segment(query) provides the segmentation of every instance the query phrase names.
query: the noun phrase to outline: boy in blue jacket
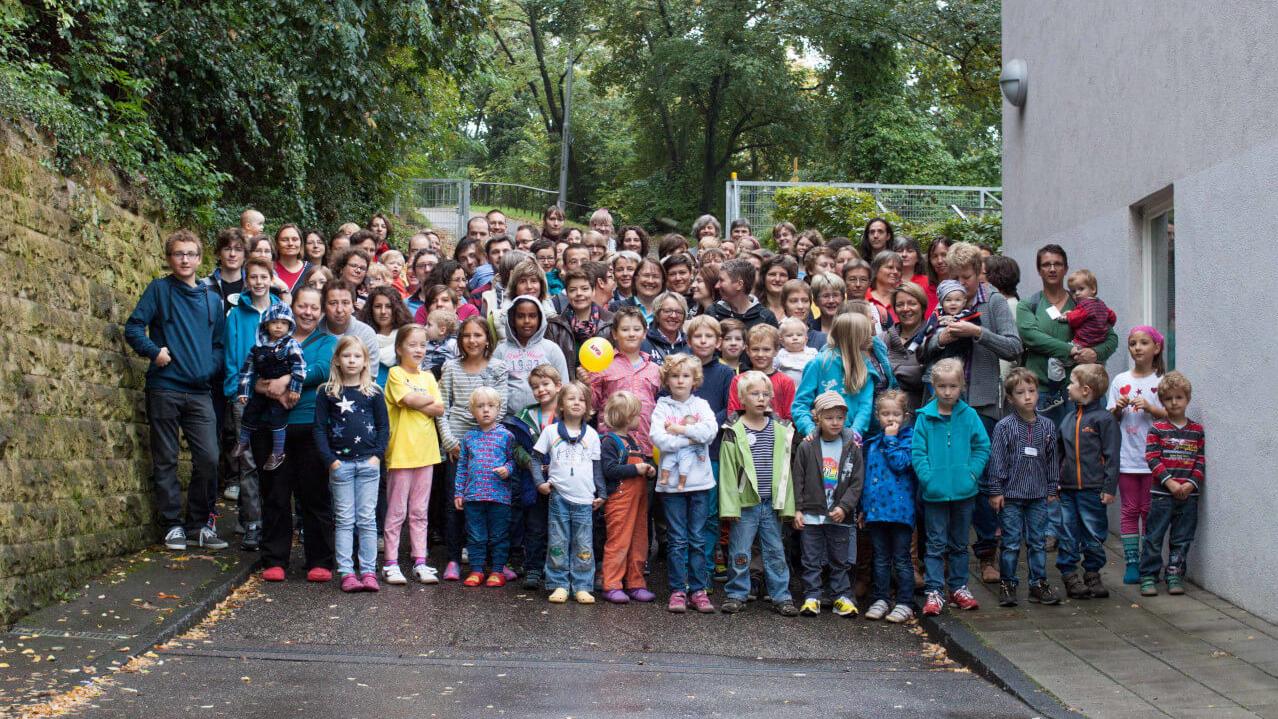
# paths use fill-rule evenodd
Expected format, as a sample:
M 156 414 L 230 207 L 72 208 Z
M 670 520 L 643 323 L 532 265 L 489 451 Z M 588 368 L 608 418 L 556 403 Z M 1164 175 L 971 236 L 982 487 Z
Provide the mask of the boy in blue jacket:
M 979 604 L 968 589 L 968 540 L 979 480 L 989 455 L 990 441 L 979 416 L 961 397 L 964 387 L 964 370 L 961 360 L 949 358 L 938 361 L 931 369 L 935 398 L 919 411 L 913 432 L 912 463 L 917 477 L 923 503 L 926 538 L 924 615 L 937 616 L 943 611 L 946 601 L 941 591 L 944 581 L 948 579 L 949 599 L 966 611 L 979 608 Z

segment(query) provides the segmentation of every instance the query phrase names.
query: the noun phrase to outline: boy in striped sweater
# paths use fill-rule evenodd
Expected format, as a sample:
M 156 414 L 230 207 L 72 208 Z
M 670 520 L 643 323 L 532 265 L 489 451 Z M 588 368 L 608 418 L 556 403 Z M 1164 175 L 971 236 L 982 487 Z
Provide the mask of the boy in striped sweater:
M 1164 569 L 1169 595 L 1184 595 L 1183 581 L 1187 556 L 1196 531 L 1199 496 L 1205 476 L 1205 434 L 1202 425 L 1187 419 L 1186 412 L 1192 393 L 1192 384 L 1181 372 L 1173 371 L 1163 376 L 1158 387 L 1158 397 L 1167 413 L 1165 420 L 1155 422 L 1147 437 L 1146 460 L 1153 475 L 1150 509 L 1146 525 L 1140 569 L 1142 596 L 1157 596 L 1157 580 L 1163 570 L 1162 549 L 1164 535 L 1170 534 L 1168 558 Z

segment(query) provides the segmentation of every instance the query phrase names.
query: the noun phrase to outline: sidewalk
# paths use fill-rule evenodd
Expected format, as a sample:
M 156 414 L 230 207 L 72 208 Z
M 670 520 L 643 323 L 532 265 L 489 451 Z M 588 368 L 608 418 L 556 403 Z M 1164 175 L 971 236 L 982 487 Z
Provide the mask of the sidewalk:
M 25 616 L 0 637 L 0 716 L 24 704 L 43 702 L 98 677 L 118 671 L 131 659 L 192 626 L 211 608 L 247 578 L 257 564 L 259 554 L 239 551 L 239 536 L 231 534 L 234 523 L 233 511 L 222 505 L 224 515 L 218 531 L 232 546 L 214 553 L 196 548 L 181 552 L 169 551 L 158 545 L 118 560 L 103 574 L 89 583 L 74 597 Z
M 1047 607 L 1025 602 L 1024 559 L 1021 564 L 1020 605 L 1012 609 L 997 606 L 997 586 L 972 582 L 971 589 L 981 603 L 980 611 L 958 613 L 952 610 L 927 628 L 945 635 L 947 625 L 965 627 L 982 646 L 971 647 L 973 652 L 993 650 L 1071 709 L 1096 719 L 1264 717 L 1278 719 L 1278 628 L 1189 583 L 1186 596 L 1168 596 L 1161 584 L 1159 597 L 1141 597 L 1137 586 L 1121 584 L 1123 569 L 1118 538 L 1111 538 L 1108 564 L 1102 575 L 1112 595 L 1107 600 L 1064 600 L 1061 606 Z M 1065 595 L 1049 554 L 1048 578 Z

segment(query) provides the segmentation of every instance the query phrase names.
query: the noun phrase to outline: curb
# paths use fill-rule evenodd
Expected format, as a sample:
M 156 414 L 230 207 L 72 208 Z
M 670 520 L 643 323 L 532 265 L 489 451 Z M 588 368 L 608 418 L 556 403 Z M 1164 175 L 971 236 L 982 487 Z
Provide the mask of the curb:
M 944 615 L 934 617 L 920 616 L 920 625 L 931 640 L 944 647 L 951 658 L 971 668 L 979 675 L 1020 700 L 1030 707 L 1037 716 L 1049 719 L 1081 719 L 1084 715 L 1070 709 L 1001 654 L 988 646 L 960 620 Z
M 152 650 L 155 646 L 166 642 L 196 625 L 219 603 L 227 597 L 253 574 L 261 564 L 260 554 L 259 557 L 250 562 L 243 562 L 239 568 L 220 584 L 215 587 L 199 601 L 191 606 L 182 614 L 161 628 L 154 636 L 141 638 L 143 642 L 149 642 L 136 653 L 129 653 L 131 657 Z

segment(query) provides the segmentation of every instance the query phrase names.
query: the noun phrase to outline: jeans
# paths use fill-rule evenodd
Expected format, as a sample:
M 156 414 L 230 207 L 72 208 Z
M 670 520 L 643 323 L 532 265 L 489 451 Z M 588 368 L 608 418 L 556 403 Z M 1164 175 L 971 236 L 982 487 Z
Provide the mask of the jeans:
M 1017 566 L 1022 542 L 1026 545 L 1029 582 L 1033 584 L 1046 580 L 1045 532 L 1048 520 L 1050 503 L 1045 499 L 1015 499 L 1005 498 L 1003 510 L 1000 515 L 1002 534 L 1000 565 L 1000 580 L 1017 585 Z
M 340 576 L 355 572 L 352 556 L 355 531 L 359 533 L 359 573 L 376 572 L 377 548 L 377 532 L 375 514 L 379 481 L 379 467 L 371 465 L 369 458 L 357 461 L 341 461 L 338 467 L 330 471 L 329 485 L 332 496 L 335 532 L 336 569 Z
M 1062 522 L 1056 565 L 1063 577 L 1075 572 L 1081 556 L 1083 569 L 1087 572 L 1097 572 L 1104 566 L 1106 559 L 1103 545 L 1108 529 L 1108 519 L 1105 505 L 1101 501 L 1099 490 L 1061 490 L 1059 502 L 1061 506 Z
M 545 588 L 552 591 L 561 588 L 571 591 L 593 591 L 595 568 L 592 533 L 593 513 L 591 505 L 570 503 L 553 490 L 548 500 L 548 533 L 546 557 L 544 564 Z M 531 570 L 534 565 L 526 564 Z
M 715 565 L 714 559 L 715 551 L 719 544 L 720 532 L 718 492 L 718 475 L 719 465 L 718 461 L 712 461 L 712 470 L 716 485 L 708 490 L 706 520 L 703 526 L 702 533 L 703 548 L 707 567 L 712 569 Z
M 910 550 L 912 541 L 913 529 L 910 525 L 886 522 L 873 522 L 866 525 L 873 547 L 873 578 L 871 598 L 876 601 L 880 600 L 889 601 L 892 596 L 890 587 L 892 580 L 896 582 L 895 604 L 913 608 L 914 575 Z
M 981 560 L 993 560 L 998 544 L 997 531 L 999 527 L 999 517 L 990 506 L 988 501 L 988 495 L 980 494 L 976 499 L 973 514 L 972 523 L 976 538 L 972 546 L 973 553 Z M 988 436 L 992 436 L 996 421 L 983 414 L 979 415 Z M 982 473 L 980 485 L 985 487 L 988 477 L 989 465 L 988 461 Z
M 968 540 L 976 497 L 963 500 L 944 502 L 923 502 L 926 536 L 925 577 L 925 592 L 940 592 L 946 583 L 951 591 L 966 586 L 968 578 Z
M 468 539 L 468 550 L 471 572 L 483 572 L 486 566 L 490 572 L 499 572 L 505 567 L 509 546 L 508 535 L 511 510 L 510 505 L 484 501 L 464 502 Z
M 704 547 L 704 531 L 711 489 L 691 492 L 659 492 L 668 527 L 667 548 L 668 580 L 672 592 L 696 592 L 706 589 L 709 579 L 709 566 L 706 561 Z
M 740 518 L 731 522 L 729 536 L 729 579 L 724 591 L 729 598 L 739 601 L 746 601 L 750 587 L 750 567 L 752 546 L 757 537 L 760 544 L 767 590 L 773 602 L 778 603 L 792 600 L 789 588 L 789 571 L 781 538 L 780 522 L 770 503 L 765 502 L 749 507 L 742 507 Z
M 257 469 L 250 452 L 238 458 L 227 458 L 227 464 L 230 475 L 231 483 L 239 485 L 238 516 L 241 527 L 247 529 L 248 524 L 261 522 L 261 500 L 260 487 Z M 244 406 L 232 399 L 222 399 L 231 410 L 226 414 L 229 419 L 226 423 L 231 438 L 229 446 L 233 447 L 238 441 L 240 422 Z
M 177 527 L 185 527 L 189 534 L 196 533 L 208 523 L 215 509 L 218 459 L 217 425 L 212 400 L 209 393 L 186 393 L 166 390 L 150 389 L 146 392 L 155 495 L 159 517 L 165 531 Z M 179 429 L 185 438 L 191 453 L 191 476 L 187 491 L 186 517 L 181 512 L 181 487 L 177 474 L 177 464 L 179 452 Z
M 332 569 L 334 561 L 334 540 L 333 509 L 327 468 L 323 466 L 314 443 L 311 424 L 288 425 L 286 436 L 286 458 L 276 470 L 259 470 L 262 495 L 262 558 L 264 567 L 288 567 L 294 533 L 294 497 L 300 503 L 304 534 L 303 548 L 306 569 L 319 568 Z M 255 462 L 264 462 L 271 452 L 272 437 L 270 431 L 264 429 L 253 433 L 251 446 Z
M 1066 383 L 1062 382 L 1058 387 L 1049 383 L 1040 385 L 1037 410 L 1054 425 L 1058 427 L 1068 412 L 1069 406 L 1066 388 Z M 1061 528 L 1062 522 L 1062 506 L 1060 502 L 1055 502 L 1048 505 L 1049 516 L 1045 536 L 1061 538 L 1062 534 Z
M 1186 569 L 1186 559 L 1196 532 L 1198 517 L 1198 494 L 1193 494 L 1183 501 L 1162 495 L 1154 495 L 1151 500 L 1147 529 L 1144 539 L 1140 568 L 1140 576 L 1157 578 L 1164 567 L 1162 559 L 1162 547 L 1165 535 L 1170 531 L 1168 559 L 1165 566 L 1167 576 L 1184 576 Z
M 850 598 L 851 584 L 849 573 L 849 544 L 853 544 L 854 529 L 846 525 L 839 525 L 827 522 L 819 525 L 808 525 L 799 533 L 802 547 L 802 580 L 805 599 L 821 599 L 823 572 L 828 565 L 829 571 L 827 587 L 830 598 Z

